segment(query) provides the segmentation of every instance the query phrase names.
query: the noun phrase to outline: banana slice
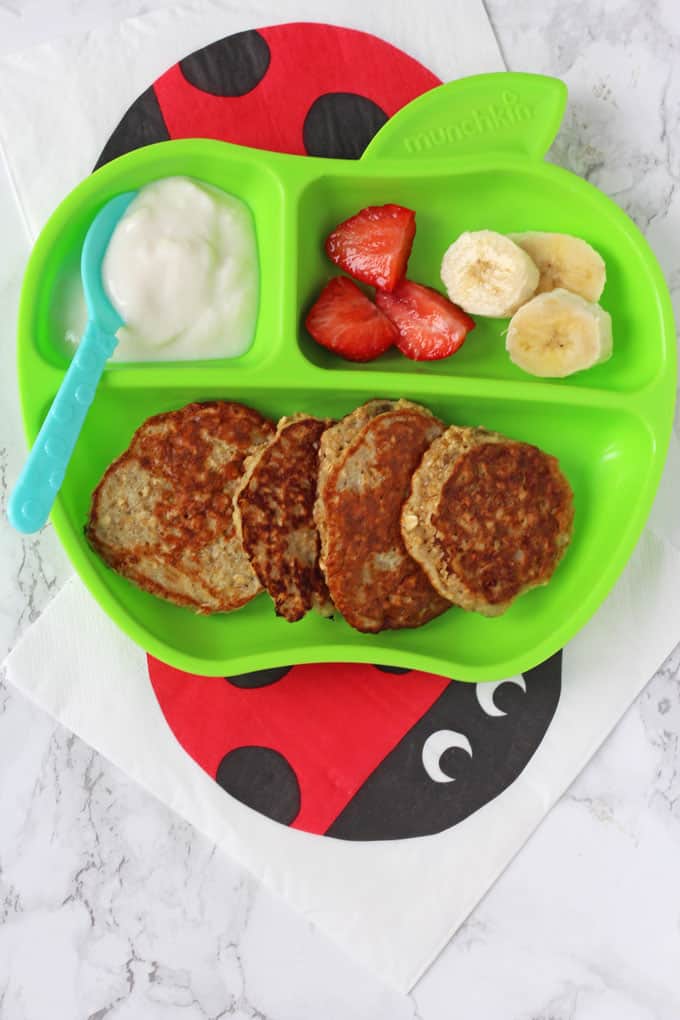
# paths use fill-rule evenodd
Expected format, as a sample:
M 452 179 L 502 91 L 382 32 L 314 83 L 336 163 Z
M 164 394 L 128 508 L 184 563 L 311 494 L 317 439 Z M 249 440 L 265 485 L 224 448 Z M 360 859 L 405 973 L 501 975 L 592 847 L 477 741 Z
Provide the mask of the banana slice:
M 501 318 L 510 316 L 535 293 L 539 278 L 539 271 L 529 255 L 506 236 L 489 230 L 463 233 L 444 253 L 441 268 L 441 278 L 447 290 L 449 298 L 469 313 Z
M 535 376 L 553 378 L 564 377 L 605 361 L 612 355 L 612 332 L 610 315 L 598 305 L 560 287 L 547 293 L 539 294 L 521 307 L 511 319 L 506 338 L 506 348 L 512 361 L 523 370 Z
M 539 269 L 540 275 L 537 293 L 548 292 L 561 287 L 578 295 L 591 302 L 597 302 L 601 296 L 606 280 L 606 265 L 600 254 L 581 238 L 566 234 L 543 232 L 526 232 L 507 235 L 529 255 Z

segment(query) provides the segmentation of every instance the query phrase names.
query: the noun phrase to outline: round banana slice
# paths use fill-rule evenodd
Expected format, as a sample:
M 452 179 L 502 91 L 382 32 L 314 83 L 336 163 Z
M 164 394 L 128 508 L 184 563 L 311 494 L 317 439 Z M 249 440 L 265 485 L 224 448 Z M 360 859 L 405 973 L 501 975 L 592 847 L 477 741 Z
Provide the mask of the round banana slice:
M 512 361 L 523 370 L 535 376 L 554 378 L 564 377 L 605 361 L 612 355 L 612 338 L 611 317 L 604 309 L 561 287 L 547 293 L 539 294 L 521 307 L 511 319 L 506 338 L 506 348 Z
M 568 234 L 541 232 L 525 232 L 506 235 L 528 254 L 539 269 L 540 276 L 537 293 L 549 292 L 560 287 L 579 295 L 589 302 L 597 302 L 600 298 L 606 282 L 606 265 L 600 254 L 582 239 Z
M 501 318 L 510 316 L 535 293 L 539 278 L 539 271 L 529 255 L 506 236 L 489 230 L 463 233 L 444 253 L 441 268 L 441 278 L 452 301 L 468 313 Z

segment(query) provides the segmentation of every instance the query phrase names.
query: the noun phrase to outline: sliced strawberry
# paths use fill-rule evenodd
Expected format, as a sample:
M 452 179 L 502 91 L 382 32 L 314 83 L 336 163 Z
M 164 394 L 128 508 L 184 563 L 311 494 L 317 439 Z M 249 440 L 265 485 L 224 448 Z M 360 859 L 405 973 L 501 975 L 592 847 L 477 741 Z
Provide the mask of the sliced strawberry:
M 395 342 L 399 350 L 408 357 L 417 361 L 442 359 L 455 353 L 463 343 L 469 331 L 475 327 L 475 322 L 463 310 L 433 289 L 405 279 L 397 287 L 392 293 L 378 292 L 376 296 L 376 304 L 395 323 L 399 334 Z
M 415 233 L 415 213 L 411 210 L 392 203 L 382 206 L 373 206 L 365 208 L 336 227 L 326 240 L 325 250 L 330 259 L 356 279 L 386 291 L 392 291 L 405 273 Z
M 362 362 L 369 361 L 383 353 L 394 344 L 398 336 L 397 328 L 353 282 L 345 277 L 335 277 L 324 287 L 316 301 L 309 311 L 305 321 L 305 326 L 316 342 L 346 359 Z

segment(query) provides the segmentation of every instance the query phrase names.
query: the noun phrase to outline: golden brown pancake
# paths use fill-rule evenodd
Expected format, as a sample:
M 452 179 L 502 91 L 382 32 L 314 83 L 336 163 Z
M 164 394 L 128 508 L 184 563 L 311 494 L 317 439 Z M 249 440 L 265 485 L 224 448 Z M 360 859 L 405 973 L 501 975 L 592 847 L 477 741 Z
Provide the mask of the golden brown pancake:
M 573 520 L 573 493 L 555 458 L 530 445 L 485 430 L 452 426 L 433 442 L 413 476 L 410 495 L 402 508 L 402 533 L 409 552 L 417 560 L 440 595 L 463 608 L 491 616 L 502 614 L 520 594 L 548 582 L 569 544 Z
M 128 449 L 109 466 L 94 493 L 86 533 L 89 543 L 108 565 L 146 591 L 201 613 L 225 612 L 242 606 L 262 590 L 234 527 L 233 498 L 242 472 L 244 459 L 273 434 L 274 426 L 256 411 L 237 403 L 217 401 L 193 404 L 150 418 L 136 431 Z
M 280 419 L 275 437 L 248 458 L 235 503 L 237 528 L 250 561 L 261 583 L 274 601 L 276 613 L 291 622 L 299 621 L 312 607 L 326 615 L 332 613 L 332 604 L 319 563 L 319 535 L 312 515 L 316 496 L 320 439 L 331 422 L 301 414 Z
M 450 605 L 434 590 L 420 566 L 408 555 L 400 531 L 400 508 L 409 491 L 410 478 L 432 440 L 445 428 L 426 408 L 403 401 L 372 401 L 326 431 L 321 438 L 321 463 L 315 516 L 322 541 L 321 563 L 334 604 L 353 628 L 366 632 L 419 626 L 442 613 Z

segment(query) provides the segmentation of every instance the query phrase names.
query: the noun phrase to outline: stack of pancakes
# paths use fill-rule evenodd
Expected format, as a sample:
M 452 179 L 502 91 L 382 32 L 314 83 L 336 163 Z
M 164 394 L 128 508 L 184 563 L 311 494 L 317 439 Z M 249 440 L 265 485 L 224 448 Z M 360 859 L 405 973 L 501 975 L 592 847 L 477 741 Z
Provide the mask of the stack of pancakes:
M 137 430 L 128 449 L 107 470 L 94 493 L 85 535 L 106 564 L 149 592 L 202 613 L 224 612 L 240 607 L 266 588 L 278 615 L 294 622 L 313 609 L 330 616 L 335 608 L 354 628 L 368 633 L 422 625 L 454 605 L 490 616 L 501 614 L 521 593 L 548 582 L 569 544 L 573 518 L 572 492 L 555 459 L 534 447 L 479 428 L 447 427 L 424 407 L 404 400 L 371 400 L 337 422 L 301 414 L 282 418 L 276 426 L 252 409 L 233 402 L 196 403 L 149 419 Z

